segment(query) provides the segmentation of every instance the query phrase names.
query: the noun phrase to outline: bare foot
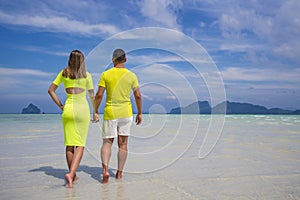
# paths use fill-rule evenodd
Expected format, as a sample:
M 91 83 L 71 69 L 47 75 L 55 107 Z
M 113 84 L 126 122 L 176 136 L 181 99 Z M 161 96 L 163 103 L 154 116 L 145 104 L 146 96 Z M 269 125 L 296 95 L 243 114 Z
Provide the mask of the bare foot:
M 116 174 L 116 179 L 122 179 L 122 171 L 120 171 L 118 170 Z
M 77 183 L 77 182 L 79 178 L 79 177 L 75 175 L 73 179 L 73 183 Z
M 103 176 L 102 181 L 103 185 L 104 183 L 108 183 L 109 179 L 109 173 L 104 173 Z
M 67 174 L 65 175 L 66 185 L 67 188 L 72 188 L 72 185 L 73 179 L 70 174 Z

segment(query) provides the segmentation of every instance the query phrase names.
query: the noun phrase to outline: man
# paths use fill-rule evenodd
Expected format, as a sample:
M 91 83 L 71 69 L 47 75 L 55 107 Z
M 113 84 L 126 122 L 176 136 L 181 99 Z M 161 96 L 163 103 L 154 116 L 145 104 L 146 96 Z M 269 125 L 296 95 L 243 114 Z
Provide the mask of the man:
M 127 150 L 128 137 L 130 134 L 130 128 L 133 119 L 132 114 L 132 106 L 130 100 L 130 92 L 133 91 L 134 96 L 138 112 L 135 121 L 138 126 L 142 121 L 142 97 L 139 88 L 137 76 L 132 72 L 125 68 L 126 57 L 125 52 L 121 49 L 114 50 L 112 60 L 114 67 L 102 73 L 98 86 L 98 90 L 95 97 L 95 110 L 97 114 L 99 106 L 102 100 L 105 90 L 106 92 L 106 102 L 104 110 L 102 131 L 103 141 L 101 149 L 101 158 L 103 170 L 102 172 L 103 176 L 102 183 L 108 182 L 109 176 L 108 165 L 111 154 L 111 148 L 115 137 L 118 137 L 118 169 L 116 175 L 116 179 L 122 179 L 122 172 L 126 161 L 128 148 Z M 96 115 L 96 119 L 93 120 L 98 121 L 98 115 Z

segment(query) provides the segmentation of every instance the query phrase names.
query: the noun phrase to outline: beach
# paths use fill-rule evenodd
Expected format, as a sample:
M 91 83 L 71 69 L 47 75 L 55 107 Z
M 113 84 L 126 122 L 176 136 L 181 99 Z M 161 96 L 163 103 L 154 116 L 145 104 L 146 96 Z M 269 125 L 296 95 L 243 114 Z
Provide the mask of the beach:
M 101 134 L 101 124 L 91 123 L 84 155 L 77 173 L 79 179 L 71 189 L 65 187 L 64 175 L 67 171 L 61 116 L 57 114 L 33 115 L 9 114 L 1 114 L 0 119 L 0 170 L 1 184 L 0 195 L 1 199 L 128 199 L 263 199 L 300 199 L 300 115 L 232 115 L 224 116 L 174 115 L 160 114 L 144 115 L 143 125 L 139 127 L 133 125 L 132 134 L 129 140 L 129 153 L 122 181 L 117 181 L 114 177 L 116 170 L 116 158 L 117 148 L 115 143 L 110 164 L 110 179 L 108 184 L 101 184 L 101 167 L 99 150 L 102 143 Z

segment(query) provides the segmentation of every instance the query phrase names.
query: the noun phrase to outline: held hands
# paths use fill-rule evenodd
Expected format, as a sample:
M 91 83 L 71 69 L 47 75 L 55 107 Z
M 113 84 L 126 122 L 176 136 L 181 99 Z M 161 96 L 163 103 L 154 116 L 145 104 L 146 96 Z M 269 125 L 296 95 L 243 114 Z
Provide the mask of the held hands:
M 98 113 L 94 113 L 93 115 L 93 119 L 92 120 L 91 119 L 92 123 L 96 123 L 99 122 L 99 117 Z

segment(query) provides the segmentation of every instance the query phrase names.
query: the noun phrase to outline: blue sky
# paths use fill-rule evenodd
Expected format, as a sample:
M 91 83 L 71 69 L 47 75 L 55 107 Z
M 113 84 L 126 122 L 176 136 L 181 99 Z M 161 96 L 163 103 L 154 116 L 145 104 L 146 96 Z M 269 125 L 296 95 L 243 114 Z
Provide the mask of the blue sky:
M 20 113 L 29 103 L 33 103 L 47 113 L 59 111 L 51 100 L 47 93 L 48 87 L 59 71 L 66 66 L 69 53 L 74 49 L 79 49 L 85 53 L 87 60 L 87 69 L 92 73 L 95 88 L 101 72 L 111 66 L 111 49 L 121 47 L 126 50 L 130 49 L 133 41 L 141 46 L 129 52 L 127 66 L 138 74 L 145 103 L 145 111 L 167 111 L 176 105 L 184 106 L 196 100 L 207 100 L 213 105 L 224 99 L 231 101 L 259 104 L 270 108 L 274 107 L 294 109 L 300 109 L 300 11 L 300 2 L 296 0 L 179 0 L 100 1 L 50 0 L 0 0 L 0 45 L 1 49 L 0 60 L 0 76 L 1 86 L 0 113 Z M 189 39 L 200 45 L 203 49 L 195 53 L 188 43 Z M 190 55 L 197 60 L 198 69 L 186 56 L 180 56 L 177 50 Z M 211 73 L 205 73 L 203 61 L 211 59 Z M 159 49 L 147 48 L 152 41 L 162 45 Z M 156 27 L 163 31 L 154 32 L 147 31 L 146 27 Z M 143 31 L 143 39 L 135 37 L 139 29 Z M 63 88 L 57 92 L 64 101 Z M 219 81 L 218 88 L 213 86 L 214 78 Z M 115 42 L 127 39 L 127 43 Z M 222 87 L 225 91 L 223 96 Z

